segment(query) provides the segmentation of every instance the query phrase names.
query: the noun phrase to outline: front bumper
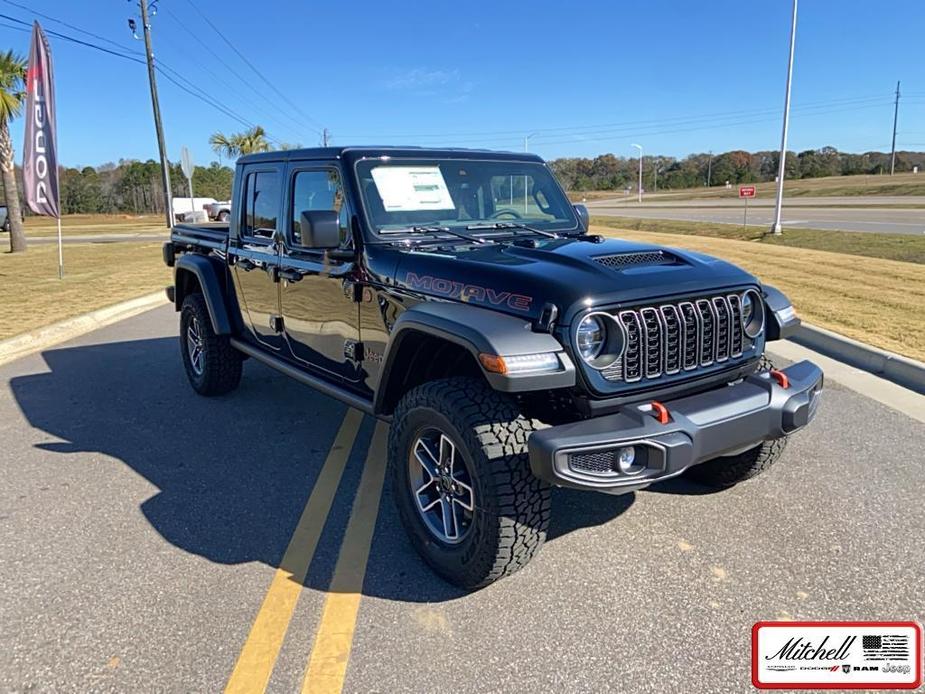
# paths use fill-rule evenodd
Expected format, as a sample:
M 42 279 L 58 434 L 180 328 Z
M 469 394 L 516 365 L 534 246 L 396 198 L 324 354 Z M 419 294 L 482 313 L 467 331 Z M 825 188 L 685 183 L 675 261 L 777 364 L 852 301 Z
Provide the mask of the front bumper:
M 535 431 L 528 441 L 530 463 L 535 476 L 559 486 L 615 493 L 628 492 L 679 474 L 689 467 L 723 455 L 730 455 L 749 449 L 763 441 L 783 437 L 806 426 L 815 415 L 823 382 L 823 371 L 809 361 L 802 361 L 782 370 L 789 382 L 785 388 L 767 372 L 750 375 L 733 385 L 664 403 L 671 418 L 666 424 L 659 423 L 649 402 L 626 406 L 618 413 Z M 617 463 L 619 448 L 634 447 L 637 462 L 623 471 Z

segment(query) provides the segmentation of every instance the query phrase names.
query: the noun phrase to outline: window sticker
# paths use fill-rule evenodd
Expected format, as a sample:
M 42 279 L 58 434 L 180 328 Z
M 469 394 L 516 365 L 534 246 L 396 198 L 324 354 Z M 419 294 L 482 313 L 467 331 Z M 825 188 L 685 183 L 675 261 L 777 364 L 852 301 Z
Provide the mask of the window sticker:
M 432 210 L 456 210 L 441 171 L 438 166 L 380 166 L 372 169 L 371 173 L 386 212 L 394 212 Z

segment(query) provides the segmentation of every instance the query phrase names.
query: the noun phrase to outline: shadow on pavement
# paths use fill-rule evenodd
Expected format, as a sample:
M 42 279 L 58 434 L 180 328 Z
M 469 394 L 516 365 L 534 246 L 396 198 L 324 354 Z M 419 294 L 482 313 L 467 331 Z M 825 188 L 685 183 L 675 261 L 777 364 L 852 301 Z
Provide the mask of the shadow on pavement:
M 66 454 L 90 453 L 78 459 L 81 465 L 106 465 L 97 455 L 117 458 L 160 490 L 140 505 L 144 517 L 163 538 L 180 549 L 224 565 L 256 561 L 278 567 L 345 413 L 345 406 L 249 360 L 240 389 L 222 398 L 201 398 L 187 385 L 175 337 L 54 349 L 42 354 L 51 372 L 14 377 L 9 384 L 17 403 L 32 426 L 62 440 L 38 445 L 43 449 Z M 393 600 L 437 602 L 463 594 L 434 575 L 418 557 L 405 536 L 385 488 L 364 593 Z M 326 591 L 368 448 L 373 422 L 367 417 L 358 437 L 305 584 Z M 633 495 L 612 497 L 556 489 L 550 541 L 581 528 L 610 521 L 632 505 Z M 91 508 L 83 522 L 93 523 Z M 74 464 L 75 458 L 64 458 L 61 464 Z

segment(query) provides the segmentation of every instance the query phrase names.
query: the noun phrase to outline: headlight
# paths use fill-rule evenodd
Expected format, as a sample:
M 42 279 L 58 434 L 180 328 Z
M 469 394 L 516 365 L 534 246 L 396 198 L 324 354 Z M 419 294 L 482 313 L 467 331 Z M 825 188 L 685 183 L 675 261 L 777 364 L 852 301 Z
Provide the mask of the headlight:
M 575 333 L 575 342 L 576 350 L 581 358 L 593 368 L 600 370 L 608 367 L 621 357 L 625 348 L 625 331 L 616 319 L 608 313 L 598 312 L 585 316 L 579 323 Z
M 750 289 L 741 294 L 741 320 L 744 331 L 747 337 L 754 339 L 759 336 L 764 326 L 764 303 L 762 298 L 756 290 Z
M 606 329 L 601 318 L 594 315 L 589 315 L 582 320 L 578 327 L 576 335 L 577 348 L 580 355 L 586 362 L 590 362 L 600 354 L 604 346 L 606 338 Z

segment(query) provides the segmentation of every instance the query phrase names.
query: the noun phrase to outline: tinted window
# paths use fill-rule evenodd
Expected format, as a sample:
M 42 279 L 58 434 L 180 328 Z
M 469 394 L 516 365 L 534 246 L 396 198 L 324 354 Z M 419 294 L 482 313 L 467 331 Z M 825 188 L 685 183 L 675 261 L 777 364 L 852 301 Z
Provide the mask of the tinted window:
M 280 202 L 280 178 L 278 172 L 255 172 L 248 175 L 246 183 L 245 210 L 245 216 L 243 226 L 243 234 L 268 238 L 277 227 L 278 210 Z
M 343 191 L 338 173 L 333 169 L 311 171 L 301 171 L 296 173 L 294 183 L 291 214 L 291 226 L 293 241 L 301 244 L 300 220 L 302 211 L 333 210 L 339 213 L 342 246 L 349 237 L 349 216 L 344 201 Z

